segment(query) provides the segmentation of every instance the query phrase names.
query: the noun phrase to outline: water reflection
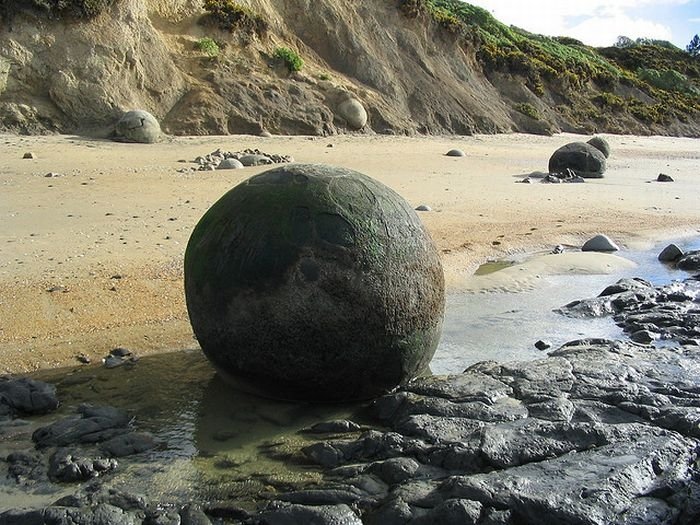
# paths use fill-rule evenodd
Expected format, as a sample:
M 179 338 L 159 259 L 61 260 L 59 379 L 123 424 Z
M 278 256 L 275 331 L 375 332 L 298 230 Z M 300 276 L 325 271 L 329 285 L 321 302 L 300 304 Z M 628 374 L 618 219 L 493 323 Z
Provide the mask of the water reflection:
M 299 431 L 318 422 L 350 416 L 360 405 L 319 405 L 285 402 L 261 398 L 232 388 L 214 370 L 198 349 L 144 357 L 131 366 L 108 369 L 97 366 L 41 371 L 34 377 L 57 385 L 61 406 L 56 414 L 36 419 L 21 432 L 0 442 L 0 457 L 5 457 L 12 449 L 32 449 L 31 434 L 34 429 L 56 419 L 74 415 L 79 404 L 109 405 L 127 410 L 133 417 L 136 430 L 152 432 L 162 443 L 161 448 L 136 456 L 120 459 L 120 466 L 115 474 L 106 479 L 105 485 L 143 494 L 150 499 L 163 502 L 192 500 L 249 502 L 250 507 L 261 492 L 274 491 L 275 487 L 311 483 L 318 480 L 321 474 L 312 466 L 290 458 L 312 439 Z M 67 490 L 45 482 L 29 487 L 19 487 L 3 477 L 0 488 L 3 495 L 0 510 L 13 507 L 31 493 L 30 506 L 47 505 Z

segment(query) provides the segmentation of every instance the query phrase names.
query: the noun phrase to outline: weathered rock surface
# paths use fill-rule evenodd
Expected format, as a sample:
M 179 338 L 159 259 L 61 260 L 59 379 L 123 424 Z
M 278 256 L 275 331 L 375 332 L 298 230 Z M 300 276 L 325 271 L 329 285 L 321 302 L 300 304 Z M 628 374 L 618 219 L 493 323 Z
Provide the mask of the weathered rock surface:
M 651 342 L 655 340 L 673 341 L 688 345 L 700 345 L 700 310 L 698 306 L 700 294 L 700 281 L 693 279 L 656 287 L 641 279 L 621 279 L 618 283 L 607 288 L 597 297 L 570 303 L 558 310 L 565 315 L 583 318 L 613 315 L 616 323 L 631 337 L 639 342 Z
M 80 443 L 94 443 L 104 441 L 126 432 L 130 417 L 123 411 L 110 407 L 96 407 L 88 405 L 81 405 L 78 410 L 79 416 L 60 420 L 49 425 L 38 429 L 33 433 L 32 438 L 39 448 L 51 446 L 65 446 Z
M 662 262 L 675 262 L 682 257 L 683 257 L 684 253 L 677 245 L 672 243 L 665 247 L 659 255 L 658 260 Z
M 700 348 L 657 349 L 620 341 L 579 341 L 567 344 L 541 360 L 521 363 L 479 363 L 459 375 L 415 380 L 400 391 L 380 398 L 372 406 L 372 414 L 387 430 L 366 432 L 357 438 L 319 442 L 304 449 L 308 458 L 334 471 L 336 486 L 369 487 L 366 476 L 380 478 L 384 488 L 357 496 L 354 503 L 362 508 L 363 523 L 563 523 L 618 524 L 692 523 L 700 517 L 700 499 L 697 458 L 700 435 L 700 364 Z M 479 521 L 488 515 L 497 521 Z
M 600 136 L 596 136 L 587 141 L 587 143 L 599 150 L 603 154 L 606 159 L 610 157 L 610 146 L 607 140 Z
M 153 435 L 143 432 L 128 432 L 111 438 L 105 441 L 101 444 L 100 449 L 106 454 L 112 457 L 122 457 L 140 453 L 150 450 L 158 446 L 158 442 Z
M 52 385 L 28 378 L 12 379 L 4 378 L 0 378 L 0 419 L 2 419 L 4 414 L 8 417 L 12 415 L 22 415 L 45 414 L 53 411 L 58 407 L 59 403 L 56 393 L 56 388 Z
M 145 110 L 131 110 L 122 115 L 115 125 L 113 136 L 114 139 L 122 142 L 145 143 L 154 143 L 159 141 L 161 137 L 161 131 L 160 124 L 154 116 Z
M 413 209 L 401 196 L 374 180 L 351 170 L 323 165 L 294 165 L 264 172 L 240 184 L 215 203 L 198 224 L 190 238 L 185 257 L 185 289 L 189 314 L 198 340 L 208 358 L 226 374 L 269 396 L 332 401 L 368 398 L 387 391 L 417 375 L 429 363 L 438 341 L 444 308 L 444 280 L 440 261 L 433 243 Z
M 598 149 L 590 144 L 581 142 L 575 142 L 564 145 L 553 153 L 549 161 L 548 171 L 555 174 L 566 173 L 566 170 L 571 170 L 577 175 L 584 178 L 602 178 L 606 169 L 606 159 L 603 153 Z
M 700 519 L 700 346 L 689 342 L 689 331 L 699 329 L 700 282 L 695 278 L 656 287 L 641 279 L 623 279 L 607 287 L 598 297 L 569 304 L 561 310 L 570 315 L 613 315 L 631 336 L 643 329 L 665 340 L 661 348 L 623 340 L 585 339 L 569 342 L 540 359 L 522 362 L 479 362 L 460 374 L 419 378 L 369 403 L 352 419 L 322 421 L 305 430 L 303 448 L 293 437 L 278 458 L 299 465 L 313 463 L 323 476 L 311 485 L 287 483 L 259 495 L 257 509 L 245 511 L 234 502 L 197 504 L 147 501 L 143 497 L 100 485 L 102 476 L 87 481 L 77 492 L 41 509 L 13 509 L 0 513 L 0 525 L 33 524 L 203 524 L 226 522 L 252 524 L 292 524 L 296 523 L 390 525 L 468 524 L 533 525 L 548 523 L 579 525 L 696 525 Z M 8 456 L 9 473 L 19 484 L 31 487 L 44 477 L 42 449 Z M 90 475 L 96 460 L 67 459 L 61 450 L 53 456 L 69 472 Z
M 700 271 L 700 251 L 692 251 L 683 255 L 677 262 L 677 267 L 685 271 Z
M 85 481 L 117 468 L 118 464 L 115 460 L 102 458 L 88 458 L 77 456 L 65 449 L 59 449 L 50 457 L 48 475 L 51 480 L 61 482 L 72 482 Z
M 366 111 L 361 102 L 352 96 L 348 96 L 338 104 L 338 112 L 340 117 L 346 122 L 348 127 L 353 130 L 360 130 L 367 124 L 368 116 Z

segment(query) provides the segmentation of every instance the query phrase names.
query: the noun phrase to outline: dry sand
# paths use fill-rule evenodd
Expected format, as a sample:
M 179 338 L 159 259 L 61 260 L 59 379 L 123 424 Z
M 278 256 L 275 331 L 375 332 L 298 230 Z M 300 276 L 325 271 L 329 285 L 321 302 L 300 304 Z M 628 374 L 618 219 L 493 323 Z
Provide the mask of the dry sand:
M 605 178 L 581 184 L 517 184 L 526 173 L 546 169 L 548 158 L 559 145 L 586 137 L 563 135 L 551 137 L 516 135 L 423 138 L 344 136 L 327 138 L 230 136 L 173 138 L 156 145 L 123 144 L 65 136 L 31 137 L 0 135 L 0 214 L 3 226 L 0 232 L 0 373 L 20 373 L 39 368 L 74 364 L 81 353 L 97 361 L 116 346 L 128 347 L 141 355 L 196 346 L 187 318 L 182 288 L 182 260 L 189 234 L 205 210 L 231 187 L 266 167 L 223 171 L 179 173 L 194 158 L 220 148 L 231 151 L 257 147 L 266 152 L 292 155 L 299 162 L 322 162 L 351 168 L 376 178 L 395 189 L 413 205 L 428 204 L 433 211 L 420 213 L 442 254 L 449 288 L 454 292 L 493 287 L 517 289 L 530 281 L 524 275 L 573 271 L 605 272 L 621 263 L 618 258 L 568 256 L 537 261 L 509 281 L 507 271 L 499 281 L 469 277 L 480 263 L 522 253 L 547 252 L 558 244 L 577 246 L 596 233 L 606 233 L 623 246 L 640 247 L 657 239 L 696 235 L 700 229 L 700 139 L 606 136 L 613 148 Z M 453 147 L 465 150 L 466 158 L 445 157 L 444 153 Z M 662 172 L 673 176 L 675 183 L 651 182 Z M 34 152 L 36 159 L 22 159 L 24 152 Z M 63 176 L 47 178 L 49 171 Z

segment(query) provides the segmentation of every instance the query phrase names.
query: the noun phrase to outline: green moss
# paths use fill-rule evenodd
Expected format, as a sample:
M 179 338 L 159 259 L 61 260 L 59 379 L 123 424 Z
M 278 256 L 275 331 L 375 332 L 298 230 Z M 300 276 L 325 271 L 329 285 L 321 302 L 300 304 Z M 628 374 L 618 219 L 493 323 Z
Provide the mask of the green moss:
M 286 47 L 277 47 L 274 52 L 273 57 L 281 61 L 286 65 L 287 69 L 291 72 L 297 72 L 301 70 L 304 63 L 302 58 L 298 54 L 298 53 L 291 49 Z

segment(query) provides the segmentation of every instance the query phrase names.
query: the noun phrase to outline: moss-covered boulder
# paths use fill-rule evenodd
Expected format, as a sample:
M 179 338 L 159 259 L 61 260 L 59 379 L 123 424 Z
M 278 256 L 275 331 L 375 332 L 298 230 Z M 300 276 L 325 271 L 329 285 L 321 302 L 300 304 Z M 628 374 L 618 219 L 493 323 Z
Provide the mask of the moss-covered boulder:
M 585 178 L 602 178 L 606 169 L 606 159 L 603 153 L 599 149 L 588 143 L 578 142 L 574 142 L 565 145 L 554 152 L 550 158 L 548 172 L 555 174 L 564 174 L 569 169 L 579 176 Z
M 241 386 L 272 397 L 329 402 L 362 399 L 383 393 L 416 376 L 428 365 L 438 342 L 444 310 L 444 279 L 441 264 L 433 242 L 414 211 L 404 199 L 384 185 L 355 171 L 323 165 L 291 165 L 258 174 L 232 189 L 209 209 L 192 232 L 185 255 L 185 290 L 190 320 L 204 353 L 221 372 Z

